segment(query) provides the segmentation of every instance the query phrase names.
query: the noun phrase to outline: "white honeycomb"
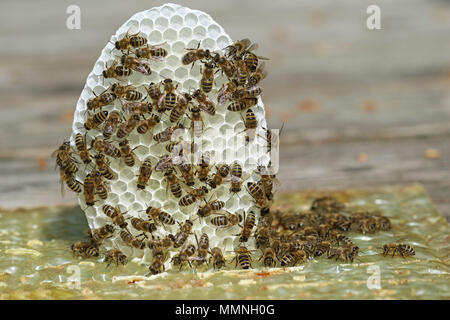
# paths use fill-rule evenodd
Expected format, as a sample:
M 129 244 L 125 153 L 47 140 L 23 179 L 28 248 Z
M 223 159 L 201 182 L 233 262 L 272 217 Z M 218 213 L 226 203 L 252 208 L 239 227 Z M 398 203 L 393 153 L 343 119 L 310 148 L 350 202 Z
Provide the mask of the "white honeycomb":
M 199 82 L 201 78 L 200 63 L 196 62 L 193 68 L 182 64 L 181 59 L 186 52 L 186 48 L 197 48 L 198 42 L 202 48 L 223 54 L 223 49 L 233 43 L 222 27 L 206 13 L 174 4 L 165 5 L 137 13 L 121 26 L 106 45 L 88 77 L 74 113 L 73 130 L 70 141 L 75 149 L 74 138 L 76 133 L 86 133 L 83 125 L 89 115 L 86 106 L 88 100 L 101 93 L 118 81 L 103 78 L 102 71 L 122 54 L 114 46 L 115 41 L 124 37 L 126 33 L 146 35 L 149 45 L 164 43 L 163 47 L 168 53 L 164 62 L 150 61 L 152 73 L 149 77 L 136 72 L 128 79 L 128 84 L 138 87 L 143 84 L 156 83 L 168 78 L 179 84 L 178 90 L 185 92 L 199 88 Z M 86 215 L 90 228 L 98 228 L 113 221 L 102 212 L 103 204 L 118 205 L 122 212 L 127 212 L 126 217 L 134 216 L 147 219 L 145 212 L 146 206 L 162 207 L 180 223 L 189 218 L 194 221 L 193 231 L 198 235 L 205 232 L 209 235 L 211 247 L 219 246 L 225 251 L 231 251 L 239 244 L 236 235 L 240 231 L 240 227 L 218 230 L 209 223 L 209 219 L 195 219 L 194 205 L 187 207 L 178 207 L 178 201 L 170 192 L 166 193 L 166 186 L 163 173 L 153 171 L 146 190 L 140 190 L 135 186 L 140 164 L 150 154 L 154 168 L 160 156 L 167 154 L 163 144 L 157 144 L 146 135 L 139 135 L 135 130 L 128 138 L 132 148 L 139 146 L 135 151 L 138 158 L 134 167 L 128 167 L 119 159 L 109 158 L 112 168 L 118 175 L 118 179 L 110 181 L 110 190 L 108 199 L 104 201 L 98 198 L 94 206 L 88 207 L 85 202 L 83 192 L 79 194 L 79 202 Z M 218 199 L 226 202 L 225 210 L 238 213 L 247 212 L 254 204 L 245 187 L 248 182 L 257 180 L 258 176 L 253 172 L 258 164 L 268 164 L 265 140 L 258 138 L 265 133 L 263 128 L 267 128 L 263 103 L 260 98 L 257 106 L 252 107 L 258 121 L 257 138 L 246 146 L 244 142 L 244 124 L 242 118 L 246 113 L 232 112 L 227 110 L 228 103 L 218 106 L 215 116 L 203 115 L 206 130 L 201 145 L 204 151 L 211 151 L 211 163 L 225 162 L 231 165 L 236 160 L 243 164 L 244 177 L 249 176 L 238 195 L 231 197 L 228 182 L 209 192 L 206 198 Z M 151 261 L 151 249 L 138 250 L 125 245 L 117 233 L 103 242 L 103 249 L 120 248 L 131 260 L 148 265 Z M 221 86 L 228 81 L 224 75 L 216 76 L 215 86 L 208 96 L 217 103 L 217 93 Z M 180 226 L 176 225 L 159 228 L 153 235 L 164 236 L 168 233 L 175 234 Z M 154 130 L 154 135 L 171 125 L 166 114 Z M 87 130 L 87 145 L 94 138 L 102 135 L 101 130 Z M 121 112 L 120 102 L 116 100 L 114 105 L 102 108 L 110 112 L 114 110 Z M 85 170 L 78 170 L 77 180 L 83 182 L 85 175 L 90 171 L 89 167 Z M 247 245 L 250 250 L 254 247 L 254 240 L 250 239 Z M 129 224 L 128 229 L 135 235 L 140 234 Z M 195 244 L 195 237 L 189 236 L 188 242 Z M 111 140 L 118 147 L 114 134 Z M 197 180 L 195 187 L 201 186 Z M 141 88 L 142 93 L 146 96 L 145 90 Z M 170 267 L 167 259 L 166 268 Z M 258 216 L 260 210 L 255 210 Z M 226 159 L 221 158 L 226 155 Z

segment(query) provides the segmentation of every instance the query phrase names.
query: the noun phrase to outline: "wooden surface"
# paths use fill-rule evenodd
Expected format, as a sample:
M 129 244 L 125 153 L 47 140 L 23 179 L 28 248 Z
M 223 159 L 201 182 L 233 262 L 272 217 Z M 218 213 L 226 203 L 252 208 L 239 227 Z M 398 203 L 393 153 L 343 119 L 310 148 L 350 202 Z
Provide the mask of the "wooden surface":
M 270 128 L 276 128 L 286 121 L 282 138 L 280 179 L 284 190 L 293 189 L 364 187 L 421 182 L 444 215 L 450 218 L 450 40 L 450 2 L 441 0 L 353 1 L 264 1 L 232 1 L 216 2 L 184 1 L 179 4 L 206 11 L 227 30 L 233 39 L 248 37 L 260 44 L 259 54 L 272 58 L 267 64 L 269 75 L 263 85 Z M 64 198 L 59 195 L 58 177 L 49 154 L 71 131 L 72 114 L 85 80 L 99 54 L 112 33 L 134 13 L 163 3 L 163 1 L 131 1 L 114 3 L 110 1 L 77 1 L 82 13 L 81 30 L 68 30 L 65 26 L 67 1 L 25 1 L 3 0 L 0 5 L 0 206 L 6 207 L 39 205 L 51 203 L 75 203 L 75 198 L 69 194 Z M 381 7 L 382 30 L 370 31 L 366 28 L 366 7 L 376 3 Z M 440 156 L 434 160 L 424 154 L 430 148 L 439 150 Z

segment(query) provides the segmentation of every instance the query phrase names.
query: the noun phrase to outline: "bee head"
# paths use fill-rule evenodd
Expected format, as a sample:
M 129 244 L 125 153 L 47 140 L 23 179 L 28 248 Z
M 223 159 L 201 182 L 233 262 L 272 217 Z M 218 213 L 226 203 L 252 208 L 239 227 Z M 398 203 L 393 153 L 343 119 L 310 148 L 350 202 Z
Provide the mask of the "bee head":
M 118 50 L 120 50 L 120 43 L 121 42 L 117 41 L 115 43 L 115 48 Z

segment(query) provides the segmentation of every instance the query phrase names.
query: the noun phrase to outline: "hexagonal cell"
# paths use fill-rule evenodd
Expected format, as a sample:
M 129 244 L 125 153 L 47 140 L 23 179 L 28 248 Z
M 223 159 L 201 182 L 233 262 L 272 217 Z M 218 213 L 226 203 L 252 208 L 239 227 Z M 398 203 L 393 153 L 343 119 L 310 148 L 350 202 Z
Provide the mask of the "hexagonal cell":
M 177 40 L 178 36 L 178 34 L 176 30 L 172 29 L 168 29 L 163 32 L 163 37 L 167 42 L 171 42 Z
M 183 18 L 179 15 L 175 15 L 171 17 L 170 21 L 170 25 L 175 28 L 178 29 L 183 25 Z
M 157 30 L 154 30 L 150 32 L 149 37 L 149 42 L 154 43 L 161 43 L 163 38 L 162 39 L 162 34 L 161 32 Z
M 180 29 L 179 33 L 179 37 L 182 39 L 189 39 L 192 35 L 192 29 L 188 27 L 184 27 Z
M 193 29 L 193 35 L 198 39 L 203 39 L 206 35 L 206 29 L 202 26 L 198 26 Z
M 198 22 L 198 18 L 197 17 L 194 13 L 189 13 L 187 14 L 186 15 L 184 21 L 185 24 L 190 27 L 194 27 L 196 26 Z

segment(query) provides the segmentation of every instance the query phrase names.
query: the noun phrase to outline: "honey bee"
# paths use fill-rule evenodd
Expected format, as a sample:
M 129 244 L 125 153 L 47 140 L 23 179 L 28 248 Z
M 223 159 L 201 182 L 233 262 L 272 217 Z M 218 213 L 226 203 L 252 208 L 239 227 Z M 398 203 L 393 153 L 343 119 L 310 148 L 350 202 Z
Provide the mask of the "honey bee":
M 50 155 L 53 157 L 56 157 L 56 165 L 58 165 L 66 174 L 70 176 L 78 171 L 78 168 L 74 159 L 72 156 L 72 149 L 70 146 L 70 142 L 68 141 L 64 141 L 62 145 Z
M 226 50 L 227 48 L 228 52 L 227 56 L 233 58 L 233 59 L 242 55 L 245 51 L 251 44 L 251 41 L 247 38 L 235 42 L 231 45 L 225 48 Z
M 407 244 L 390 243 L 388 244 L 383 245 L 383 256 L 386 256 L 392 252 L 392 256 L 393 258 L 397 252 L 401 257 L 403 257 L 404 258 L 415 255 L 415 251 L 413 247 Z
M 261 208 L 267 207 L 271 201 L 267 199 L 264 190 L 261 184 L 254 182 L 248 182 L 246 188 L 248 192 L 254 199 L 257 205 Z
M 277 147 L 279 144 L 279 138 L 284 127 L 284 121 L 278 133 L 279 134 L 272 135 L 272 130 L 264 128 L 265 134 L 264 138 L 266 142 L 267 153 L 271 153 L 272 149 L 272 145 L 275 144 Z
M 317 256 L 321 256 L 326 254 L 331 248 L 331 243 L 328 241 L 320 241 L 316 246 L 315 250 L 316 250 L 314 255 L 317 257 Z
M 232 95 L 233 99 L 237 100 L 249 98 L 255 98 L 259 97 L 262 93 L 262 89 L 260 87 L 254 86 L 256 87 L 248 88 L 237 88 Z
M 246 110 L 252 107 L 258 103 L 258 99 L 256 98 L 243 98 L 245 99 L 238 100 L 231 103 L 227 108 L 229 111 L 238 112 Z
M 243 179 L 242 176 L 242 167 L 239 163 L 235 162 L 232 166 L 231 168 L 230 183 L 230 187 L 229 189 L 230 193 L 237 194 L 241 191 L 241 187 L 243 183 L 244 182 L 251 176 L 249 175 Z
M 96 200 L 95 193 L 95 178 L 91 174 L 87 174 L 84 180 L 84 198 L 87 206 L 93 206 Z
M 117 97 L 122 98 L 128 101 L 134 101 L 141 100 L 142 98 L 142 93 L 138 91 L 136 91 L 136 88 L 130 85 L 124 86 L 116 83 L 112 85 L 110 89 Z
M 200 88 L 201 88 L 203 92 L 208 93 L 211 91 L 214 83 L 214 64 L 210 63 L 206 63 L 205 62 L 203 70 L 201 67 L 200 72 L 201 74 L 202 72 L 202 77 L 200 81 Z
M 131 148 L 131 147 L 128 142 L 129 141 L 125 139 L 119 143 L 120 150 L 121 152 L 121 156 L 127 166 L 132 167 L 135 165 L 135 160 L 136 156 Z
M 145 235 L 145 232 L 151 233 L 155 231 L 157 229 L 155 224 L 149 221 L 144 220 L 139 218 L 133 217 L 130 221 L 132 226 L 137 230 L 140 231 L 144 232 L 143 235 Z
M 179 167 L 184 180 L 185 184 L 189 186 L 193 186 L 195 183 L 195 178 L 193 168 L 191 164 L 181 164 Z
M 209 238 L 207 234 L 203 233 L 200 238 L 200 240 L 199 241 L 196 234 L 194 234 L 196 240 L 197 246 L 197 256 L 191 260 L 195 260 L 197 264 L 197 266 L 207 262 L 206 258 L 208 253 L 209 247 Z
M 95 129 L 105 121 L 108 116 L 108 111 L 102 111 L 95 113 L 95 114 L 88 118 L 84 124 L 84 128 L 89 131 L 90 130 Z
M 130 76 L 132 74 L 132 70 L 130 68 L 123 66 L 117 66 L 118 62 L 114 60 L 113 64 L 102 72 L 104 78 L 114 78 L 118 79 L 122 77 Z
M 144 116 L 144 114 L 151 113 L 153 109 L 153 105 L 149 102 L 143 101 L 137 101 L 127 102 L 123 99 L 120 99 L 120 100 L 122 104 L 122 108 L 125 113 L 131 115 L 137 115 Z
M 128 224 L 125 220 L 125 219 L 119 208 L 120 207 L 114 207 L 110 205 L 106 204 L 102 206 L 102 208 L 105 215 L 112 219 L 114 224 L 120 227 L 121 228 L 126 228 Z
M 244 225 L 240 234 L 239 235 L 239 242 L 247 242 L 251 235 L 256 222 L 256 216 L 254 212 L 252 211 L 251 210 L 246 218 L 244 212 Z
M 115 173 L 109 166 L 108 160 L 106 160 L 104 154 L 100 153 L 94 156 L 95 160 L 95 167 L 96 171 L 100 172 L 106 179 L 111 180 L 115 179 L 117 177 Z
M 216 172 L 213 177 L 212 179 L 211 179 L 207 182 L 210 187 L 214 189 L 215 188 L 223 183 L 225 178 L 226 178 L 230 171 L 230 167 L 226 164 L 222 164 L 217 167 L 216 165 Z
M 260 179 L 259 183 L 263 190 L 265 195 L 268 200 L 272 200 L 273 196 L 273 185 L 275 184 L 280 187 L 280 183 L 275 174 L 273 174 L 273 170 L 270 170 L 271 166 L 270 162 L 268 167 L 267 167 L 260 165 L 257 168 L 257 173 L 260 177 Z
M 183 65 L 188 65 L 192 63 L 192 67 L 197 60 L 208 59 L 212 58 L 211 57 L 211 53 L 208 49 L 204 50 L 199 48 L 200 44 L 199 42 L 198 45 L 196 49 L 187 48 L 185 49 L 189 51 L 184 55 L 183 54 L 182 61 Z
M 199 159 L 199 164 L 197 165 L 197 169 L 196 173 L 198 177 L 201 182 L 206 182 L 208 178 L 210 169 L 210 152 L 206 152 L 202 153 Z
M 133 248 L 139 249 L 143 250 L 145 247 L 145 242 L 141 239 L 135 237 L 130 233 L 127 231 L 123 230 L 120 232 L 120 236 L 124 243 Z
M 146 210 L 146 214 L 150 217 L 156 222 L 159 222 L 163 224 L 174 225 L 175 223 L 175 219 L 168 213 L 164 211 L 163 211 L 159 208 L 152 207 L 148 207 Z
M 232 261 L 236 260 L 236 263 L 235 268 L 239 265 L 242 269 L 246 269 L 253 268 L 251 264 L 252 259 L 251 258 L 250 253 L 248 249 L 244 247 L 239 247 L 236 252 L 236 256 L 234 257 Z
M 180 99 L 173 109 L 171 111 L 169 118 L 171 122 L 176 122 L 181 118 L 183 117 L 188 107 L 189 103 L 192 99 L 190 95 L 186 93 L 184 95 L 185 99 Z
M 190 108 L 191 115 L 190 120 L 191 118 L 191 123 L 190 128 L 191 128 L 194 135 L 198 138 L 203 134 L 204 127 L 204 123 L 202 118 L 201 109 L 197 106 L 193 106 L 195 107 Z
M 77 133 L 75 137 L 75 144 L 77 148 L 80 159 L 86 164 L 90 163 L 92 161 L 88 150 L 86 144 L 86 137 L 81 134 L 82 133 Z
M 153 275 L 161 273 L 165 271 L 164 263 L 164 259 L 160 257 L 153 257 L 152 259 L 152 263 L 149 267 L 149 273 L 153 274 Z
M 245 61 L 242 60 L 240 59 L 236 61 L 236 78 L 235 78 L 239 86 L 244 86 L 247 81 L 247 80 L 249 77 L 249 73 L 250 73 L 245 62 Z
M 199 188 L 193 189 L 186 195 L 182 197 L 179 201 L 179 205 L 182 206 L 188 206 L 196 202 L 203 200 L 205 196 L 208 192 L 208 189 L 204 186 L 203 186 Z
M 218 247 L 213 247 L 209 253 L 211 254 L 211 256 L 209 260 L 209 263 L 213 258 L 213 263 L 214 269 L 217 268 L 219 269 L 225 266 L 225 260 L 223 256 L 222 250 Z
M 153 136 L 153 138 L 156 142 L 161 143 L 171 140 L 172 136 L 173 133 L 178 129 L 182 129 L 184 128 L 182 124 L 179 124 L 169 127 Z
M 70 247 L 72 251 L 74 256 L 79 257 L 87 258 L 90 257 L 97 257 L 99 256 L 99 252 L 98 248 L 96 244 L 90 241 L 89 242 L 83 241 L 78 241 L 74 243 Z
M 161 46 L 165 44 L 165 42 L 160 44 L 159 44 L 136 49 L 135 53 L 138 58 L 153 59 L 160 61 L 163 61 L 164 59 L 167 55 L 167 51 L 163 48 Z
M 92 240 L 93 241 L 98 244 L 100 244 L 103 240 L 112 236 L 115 230 L 114 226 L 110 224 L 106 224 L 105 226 L 92 230 L 90 236 Z
M 62 169 L 60 169 L 62 180 L 63 181 L 65 181 L 68 188 L 74 192 L 79 193 L 81 193 L 82 189 L 82 184 L 71 175 L 66 175 Z
M 150 132 L 150 136 L 152 139 L 154 129 L 159 122 L 160 124 L 160 118 L 159 116 L 155 114 L 151 114 L 149 118 L 141 121 L 136 130 L 140 134 L 145 134 L 148 132 Z
M 108 189 L 104 181 L 103 182 L 103 178 L 102 173 L 94 169 L 92 174 L 94 178 L 95 188 L 95 192 L 102 200 L 106 200 L 108 196 Z
M 340 259 L 347 261 L 349 260 L 353 262 L 355 256 L 357 256 L 360 248 L 355 245 L 351 244 L 348 244 L 343 247 L 335 248 L 333 248 L 329 250 L 327 255 L 328 259 L 335 258 L 336 258 L 336 261 Z
M 274 250 L 270 247 L 266 247 L 262 255 L 259 260 L 263 259 L 263 263 L 265 267 L 272 267 L 276 266 L 275 256 L 276 257 Z
M 151 75 L 152 71 L 149 64 L 148 64 L 146 60 L 133 57 L 132 56 L 122 55 L 121 60 L 122 65 L 133 70 L 143 74 L 146 75 Z
M 166 171 L 170 169 L 172 169 L 173 165 L 174 156 L 170 155 L 164 155 L 158 162 L 155 167 L 155 171 L 159 172 Z
M 177 100 L 182 100 L 184 104 L 187 104 L 186 97 L 180 93 L 177 89 L 178 85 L 176 87 L 174 84 L 172 80 L 173 79 L 166 79 L 163 81 L 163 85 L 164 89 L 163 92 L 158 101 L 158 106 L 159 110 L 169 110 L 175 107 Z M 164 108 L 161 107 L 164 106 Z
M 116 147 L 110 143 L 104 140 L 97 137 L 93 141 L 92 139 L 91 145 L 97 152 L 102 153 L 103 153 L 114 158 L 120 158 L 121 156 L 120 150 Z
M 129 136 L 130 134 L 136 127 L 140 122 L 140 119 L 138 115 L 132 115 L 127 121 L 121 124 L 118 128 L 117 133 L 116 135 L 118 139 L 123 139 Z
M 250 51 L 256 50 L 259 46 L 255 43 L 251 45 L 247 51 L 243 56 L 243 60 L 244 60 L 246 64 L 248 69 L 252 72 L 256 71 L 259 64 L 259 60 L 268 60 L 270 59 L 260 56 L 258 56 L 252 52 Z
M 391 228 L 391 224 L 389 218 L 384 216 L 374 216 L 373 218 L 375 221 L 378 230 L 387 231 L 389 231 Z
M 108 92 L 104 92 L 97 96 L 96 96 L 94 92 L 95 97 L 89 100 L 86 105 L 88 110 L 94 110 L 114 103 L 114 102 L 117 97 L 114 93 Z
M 150 178 L 151 174 L 153 170 L 152 166 L 151 159 L 150 157 L 147 157 L 144 161 L 140 167 L 139 172 L 140 172 L 137 181 L 137 188 L 141 189 L 145 189 L 146 186 Z
M 256 243 L 256 247 L 259 248 L 265 248 L 269 246 L 270 246 L 271 237 L 270 232 L 269 226 L 265 224 L 259 224 L 255 232 Z
M 296 250 L 298 251 L 294 251 L 286 253 L 281 259 L 280 263 L 282 267 L 289 266 L 287 267 L 292 267 L 296 265 L 296 264 L 300 262 L 304 262 L 306 258 L 306 254 L 305 251 L 301 250 Z
M 160 90 L 160 83 L 152 83 L 154 82 L 150 83 L 148 87 L 146 87 L 144 86 L 148 93 L 148 94 L 152 100 L 153 104 L 154 105 L 159 107 L 158 104 L 158 102 L 162 94 Z M 164 108 L 160 109 L 158 108 L 157 112 L 163 112 L 164 110 Z
M 180 265 L 180 269 L 178 270 L 181 270 L 183 265 L 187 262 L 192 269 L 192 266 L 189 258 L 194 254 L 196 250 L 195 248 L 196 247 L 191 244 L 187 246 L 172 258 L 172 262 L 174 266 Z
M 105 123 L 103 127 L 103 132 L 102 132 L 105 139 L 109 139 L 116 130 L 118 125 L 120 121 L 120 116 L 118 112 L 114 111 L 110 113 L 108 117 L 105 121 Z
M 182 195 L 182 190 L 178 179 L 174 172 L 174 169 L 171 168 L 166 171 L 164 175 L 166 180 L 166 193 L 170 188 L 171 193 L 177 198 L 180 198 Z
M 146 38 L 142 36 L 138 36 L 139 33 L 134 34 L 129 36 L 128 32 L 123 38 L 115 42 L 115 48 L 118 50 L 123 50 L 121 51 L 128 50 L 134 48 L 138 48 L 143 46 L 147 44 L 147 40 Z
M 247 81 L 247 87 L 250 88 L 254 87 L 264 79 L 265 79 L 267 75 L 267 71 L 263 69 L 265 68 L 265 66 L 264 61 L 256 70 L 254 73 L 249 74 Z
M 206 202 L 204 205 L 200 206 L 197 212 L 197 215 L 202 218 L 209 216 L 212 214 L 217 214 L 225 205 L 225 201 L 215 200 L 211 202 Z
M 255 114 L 251 109 L 247 109 L 244 121 L 245 130 L 244 130 L 246 134 L 245 138 L 246 144 L 247 144 L 255 138 L 256 129 L 258 124 Z
M 212 116 L 214 116 L 216 111 L 216 108 L 214 103 L 202 90 L 198 89 L 191 95 L 195 98 L 198 103 L 200 108 L 207 113 Z
M 238 82 L 234 79 L 223 85 L 219 91 L 217 98 L 218 103 L 221 104 L 225 103 L 227 101 L 232 98 L 238 87 Z
M 214 62 L 221 68 L 222 72 L 226 75 L 228 79 L 231 79 L 233 76 L 235 72 L 235 67 L 233 63 L 225 57 L 220 55 L 216 53 L 213 59 Z
M 112 250 L 108 250 L 105 254 L 104 262 L 108 263 L 107 264 L 106 268 L 108 268 L 109 267 L 111 263 L 115 263 L 117 267 L 120 264 L 124 265 L 127 264 L 128 260 L 126 255 L 121 251 L 118 249 L 110 249 Z
M 219 228 L 217 229 L 229 228 L 239 224 L 242 220 L 242 215 L 236 213 L 234 214 L 228 212 L 224 214 L 220 214 L 214 217 L 210 220 L 210 223 L 215 226 Z
M 347 244 L 352 244 L 352 242 L 350 238 L 339 232 L 335 230 L 331 230 L 328 234 L 328 238 L 332 241 L 336 242 L 338 246 L 340 243 Z
M 186 220 L 180 227 L 179 231 L 177 232 L 175 236 L 172 236 L 173 246 L 174 248 L 178 248 L 182 246 L 186 241 L 188 237 L 191 233 L 193 224 L 191 220 Z

